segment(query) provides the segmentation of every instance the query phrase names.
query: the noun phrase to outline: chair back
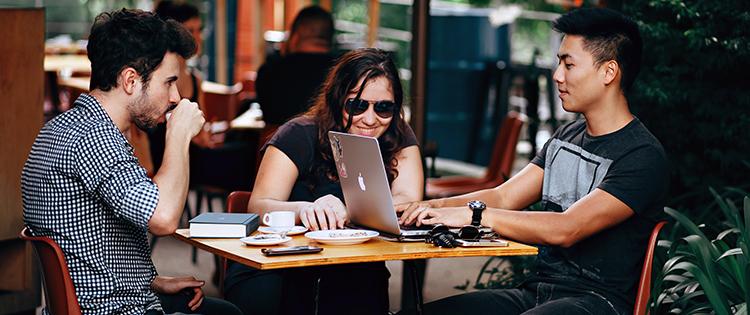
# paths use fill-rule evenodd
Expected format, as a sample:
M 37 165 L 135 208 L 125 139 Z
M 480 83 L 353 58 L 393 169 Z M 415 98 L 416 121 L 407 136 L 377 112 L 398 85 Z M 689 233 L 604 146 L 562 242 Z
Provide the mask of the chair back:
M 34 247 L 41 262 L 44 282 L 46 304 L 48 311 L 52 314 L 81 314 L 73 282 L 70 276 L 65 258 L 61 249 L 55 241 L 48 237 L 36 237 L 30 235 L 28 228 L 24 228 L 19 235 L 21 239 L 30 241 Z
M 636 300 L 635 301 L 633 315 L 644 315 L 648 313 L 648 303 L 651 291 L 651 279 L 653 259 L 659 232 L 666 223 L 666 221 L 659 221 L 653 229 L 649 239 L 646 253 L 644 258 L 644 262 L 637 290 Z
M 238 109 L 239 95 L 242 91 L 243 86 L 241 82 L 230 86 L 208 81 L 202 81 L 201 88 L 204 94 L 205 118 L 207 122 L 227 121 L 228 122 L 236 118 Z
M 491 157 L 484 178 L 488 182 L 498 182 L 502 183 L 510 177 L 515 159 L 516 146 L 518 142 L 521 129 L 524 121 L 522 115 L 514 111 L 510 111 L 504 119 L 500 127 L 496 136 Z
M 227 198 L 227 206 L 226 213 L 246 213 L 248 209 L 248 203 L 251 196 L 251 191 L 232 191 Z M 219 289 L 223 294 L 224 285 L 223 285 L 227 267 L 227 259 L 222 257 L 221 260 L 221 268 L 219 274 Z
M 227 199 L 227 213 L 246 213 L 248 209 L 248 203 L 251 196 L 251 191 L 235 191 L 230 193 Z

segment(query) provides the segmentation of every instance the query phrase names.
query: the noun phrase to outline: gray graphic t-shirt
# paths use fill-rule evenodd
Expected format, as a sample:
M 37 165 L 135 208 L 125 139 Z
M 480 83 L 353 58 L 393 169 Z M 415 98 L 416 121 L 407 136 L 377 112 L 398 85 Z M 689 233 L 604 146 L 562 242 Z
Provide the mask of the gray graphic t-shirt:
M 585 120 L 579 120 L 559 128 L 532 162 L 544 169 L 542 204 L 545 211 L 563 212 L 580 199 L 596 189 L 604 190 L 629 206 L 634 211 L 634 215 L 622 223 L 592 236 L 568 248 L 541 245 L 537 263 L 536 280 L 563 284 L 597 292 L 612 301 L 624 306 L 633 305 L 636 283 L 638 279 L 650 231 L 658 220 L 662 219 L 663 200 L 667 187 L 668 174 L 666 158 L 661 144 L 636 117 L 629 124 L 617 131 L 606 135 L 594 137 L 587 134 Z

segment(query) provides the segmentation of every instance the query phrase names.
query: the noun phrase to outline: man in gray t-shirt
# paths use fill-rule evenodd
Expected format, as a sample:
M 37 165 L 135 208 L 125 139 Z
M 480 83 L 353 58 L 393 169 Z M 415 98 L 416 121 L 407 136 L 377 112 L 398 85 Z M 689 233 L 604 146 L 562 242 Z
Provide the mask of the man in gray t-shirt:
M 518 314 L 529 312 L 536 314 L 632 314 L 636 286 L 650 231 L 662 216 L 663 199 L 667 188 L 667 161 L 661 144 L 630 111 L 626 95 L 640 68 L 641 40 L 637 24 L 619 13 L 606 9 L 580 9 L 564 15 L 555 21 L 554 28 L 565 35 L 558 53 L 559 63 L 554 75 L 564 110 L 582 114 L 584 118 L 560 127 L 531 163 L 501 186 L 455 197 L 408 204 L 397 205 L 397 211 L 403 211 L 402 222 L 409 224 L 445 224 L 450 226 L 479 225 L 490 227 L 503 237 L 539 246 L 536 273 L 518 288 L 501 290 L 484 290 L 448 298 L 424 305 L 427 314 L 471 313 Z M 543 211 L 520 211 L 539 201 Z

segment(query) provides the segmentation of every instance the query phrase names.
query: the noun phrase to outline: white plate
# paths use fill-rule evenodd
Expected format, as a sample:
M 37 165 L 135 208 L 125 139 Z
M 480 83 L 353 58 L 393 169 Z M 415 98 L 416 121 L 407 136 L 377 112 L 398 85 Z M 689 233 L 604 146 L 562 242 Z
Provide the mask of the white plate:
M 267 226 L 260 226 L 257 230 L 262 233 L 271 234 L 277 234 L 281 233 L 282 230 L 278 228 Z M 302 226 L 294 226 L 292 229 L 287 232 L 287 235 L 295 235 L 303 233 L 307 231 L 308 230 L 306 227 Z
M 304 236 L 308 238 L 324 244 L 335 245 L 349 245 L 363 243 L 379 235 L 378 232 L 367 230 L 323 230 L 319 231 L 315 231 L 307 232 Z
M 282 238 L 277 234 L 257 234 L 259 235 L 250 236 L 239 239 L 247 245 L 274 245 L 283 243 L 292 240 L 292 238 L 288 236 Z

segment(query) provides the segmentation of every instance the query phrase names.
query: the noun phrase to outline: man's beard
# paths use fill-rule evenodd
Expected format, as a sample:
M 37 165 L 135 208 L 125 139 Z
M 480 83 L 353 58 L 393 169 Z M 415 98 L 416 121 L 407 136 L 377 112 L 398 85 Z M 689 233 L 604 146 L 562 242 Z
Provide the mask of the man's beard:
M 158 123 L 158 118 L 154 119 L 152 116 L 153 112 L 154 111 L 150 110 L 148 95 L 144 92 L 135 102 L 130 104 L 131 119 L 139 129 L 145 132 L 149 132 L 153 131 L 156 127 Z

